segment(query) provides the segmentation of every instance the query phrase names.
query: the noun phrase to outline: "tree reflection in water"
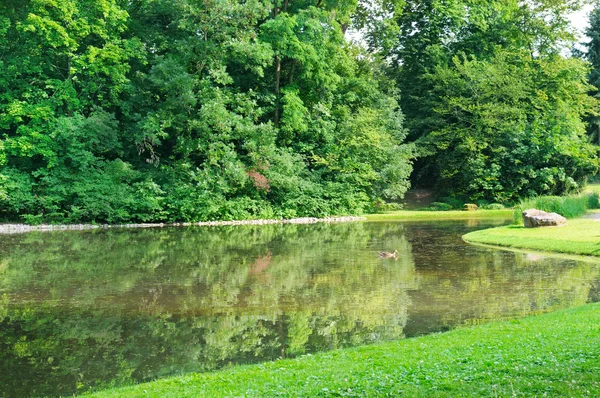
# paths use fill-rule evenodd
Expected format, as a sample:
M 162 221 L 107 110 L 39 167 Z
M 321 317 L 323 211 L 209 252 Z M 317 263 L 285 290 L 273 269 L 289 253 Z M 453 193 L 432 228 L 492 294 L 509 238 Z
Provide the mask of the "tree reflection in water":
M 249 363 L 393 339 L 468 324 L 575 305 L 590 300 L 590 291 L 597 291 L 599 267 L 595 264 L 544 258 L 468 246 L 459 237 L 469 229 L 486 227 L 485 223 L 452 222 L 435 225 L 428 223 L 365 223 L 322 225 L 281 225 L 172 229 L 109 230 L 80 232 L 35 233 L 3 237 L 0 259 L 0 396 L 59 395 L 195 371 L 207 371 L 232 364 Z M 400 253 L 397 261 L 378 259 L 378 251 L 396 247 Z

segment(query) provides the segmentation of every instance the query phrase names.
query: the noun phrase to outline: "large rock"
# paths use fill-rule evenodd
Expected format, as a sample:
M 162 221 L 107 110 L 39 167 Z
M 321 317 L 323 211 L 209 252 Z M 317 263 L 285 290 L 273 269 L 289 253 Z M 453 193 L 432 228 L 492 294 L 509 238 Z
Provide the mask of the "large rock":
M 565 225 L 567 222 L 566 218 L 556 213 L 548 213 L 540 210 L 534 209 L 530 209 L 523 211 L 522 216 L 523 214 L 524 226 L 527 228 L 531 228 L 549 226 L 554 226 Z

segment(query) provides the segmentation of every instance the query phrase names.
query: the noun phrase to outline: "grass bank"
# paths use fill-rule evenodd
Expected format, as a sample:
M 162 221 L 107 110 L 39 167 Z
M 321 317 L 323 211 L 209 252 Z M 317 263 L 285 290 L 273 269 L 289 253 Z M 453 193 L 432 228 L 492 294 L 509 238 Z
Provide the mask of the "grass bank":
M 571 219 L 566 226 L 538 228 L 526 228 L 522 226 L 512 225 L 472 232 L 463 236 L 464 240 L 470 243 L 477 243 L 540 251 L 546 251 L 579 255 L 600 256 L 600 222 L 590 218 Z
M 336 351 L 258 365 L 236 367 L 215 373 L 197 374 L 160 380 L 150 383 L 99 392 L 94 397 L 223 397 L 227 396 L 270 397 L 410 396 L 600 396 L 600 304 L 590 304 L 578 308 L 512 321 L 500 322 L 383 344 Z
M 513 215 L 513 209 L 503 209 L 501 210 L 488 210 L 466 211 L 461 210 L 441 211 L 426 211 L 418 210 L 414 211 L 402 210 L 383 213 L 366 215 L 367 221 L 382 221 L 405 220 L 444 220 L 474 219 L 497 218 L 503 218 L 510 219 Z

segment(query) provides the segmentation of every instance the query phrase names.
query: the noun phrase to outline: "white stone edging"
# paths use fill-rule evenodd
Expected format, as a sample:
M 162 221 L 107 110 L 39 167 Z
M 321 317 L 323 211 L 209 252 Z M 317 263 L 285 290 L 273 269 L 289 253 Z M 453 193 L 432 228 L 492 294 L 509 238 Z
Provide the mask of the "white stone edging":
M 35 225 L 19 224 L 0 224 L 0 234 L 14 234 L 38 231 L 43 232 L 102 229 L 115 228 L 152 228 L 175 227 L 202 226 L 225 226 L 248 225 L 290 224 L 340 223 L 345 222 L 365 221 L 366 217 L 348 216 L 342 216 L 336 217 L 316 218 L 310 217 L 287 219 L 247 220 L 223 221 L 190 222 L 172 223 L 147 223 L 103 225 L 85 224 L 54 225 L 48 224 Z

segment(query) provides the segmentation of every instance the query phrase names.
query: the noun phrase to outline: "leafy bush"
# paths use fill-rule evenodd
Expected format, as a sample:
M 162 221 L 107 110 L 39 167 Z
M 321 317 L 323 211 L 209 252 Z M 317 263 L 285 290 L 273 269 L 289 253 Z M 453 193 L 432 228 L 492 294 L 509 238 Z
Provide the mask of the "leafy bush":
M 498 203 L 490 203 L 492 204 L 487 204 L 482 206 L 483 209 L 490 210 L 501 210 L 505 208 L 506 207 L 502 204 Z
M 426 209 L 430 210 L 439 211 L 445 211 L 452 210 L 453 207 L 450 204 L 441 202 L 434 202 L 430 204 L 430 206 Z
M 393 211 L 402 210 L 404 206 L 400 203 L 390 202 L 386 202 L 382 200 L 379 200 L 375 202 L 373 206 L 376 212 L 382 212 Z
M 486 206 L 490 204 L 490 202 L 484 199 L 479 200 L 475 201 L 475 203 L 478 207 L 483 209 L 487 207 Z
M 447 197 L 443 197 L 438 201 L 449 205 L 450 205 L 452 209 L 462 209 L 466 198 Z
M 600 197 L 598 193 L 591 193 L 587 195 L 586 195 L 588 200 L 587 203 L 587 208 L 590 209 L 596 209 L 600 208 Z

